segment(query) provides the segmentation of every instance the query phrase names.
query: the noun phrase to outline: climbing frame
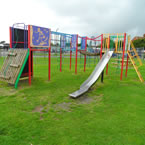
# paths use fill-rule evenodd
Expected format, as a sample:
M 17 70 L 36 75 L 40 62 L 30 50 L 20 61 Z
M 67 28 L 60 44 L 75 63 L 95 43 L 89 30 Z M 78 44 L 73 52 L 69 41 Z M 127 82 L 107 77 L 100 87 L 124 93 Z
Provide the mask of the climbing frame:
M 3 81 L 4 81 L 10 84 L 15 85 L 15 89 L 17 87 L 18 83 L 24 68 L 29 56 L 29 49 L 9 49 L 7 57 L 4 62 L 4 63 L 0 72 L 0 80 Z
M 132 49 L 127 51 L 127 53 L 130 59 L 137 74 L 141 82 L 144 82 L 144 80 L 139 70 L 139 67 L 141 67 L 143 64 L 134 46 L 132 41 L 130 40 L 131 47 Z M 135 60 L 136 58 L 139 63 L 139 65 L 138 65 Z

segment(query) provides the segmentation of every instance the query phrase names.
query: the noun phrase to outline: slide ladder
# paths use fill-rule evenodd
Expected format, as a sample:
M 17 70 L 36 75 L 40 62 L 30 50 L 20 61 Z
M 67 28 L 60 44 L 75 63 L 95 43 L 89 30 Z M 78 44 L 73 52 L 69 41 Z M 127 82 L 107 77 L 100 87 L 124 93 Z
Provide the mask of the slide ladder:
M 127 53 L 131 61 L 136 72 L 138 76 L 140 81 L 143 82 L 144 82 L 144 80 L 139 70 L 139 66 L 140 67 L 143 65 L 141 60 L 134 46 L 132 41 L 130 39 L 130 44 L 132 49 L 127 51 Z M 135 58 L 137 58 L 137 62 L 136 63 Z

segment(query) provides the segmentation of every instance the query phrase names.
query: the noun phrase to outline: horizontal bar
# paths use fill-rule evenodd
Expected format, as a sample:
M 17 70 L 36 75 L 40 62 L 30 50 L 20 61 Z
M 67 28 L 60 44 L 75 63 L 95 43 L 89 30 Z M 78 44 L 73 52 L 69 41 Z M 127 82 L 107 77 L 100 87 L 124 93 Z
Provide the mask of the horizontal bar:
M 59 32 L 51 31 L 51 35 L 52 34 L 64 36 L 69 35 L 67 36 L 71 36 L 71 34 L 68 34 Z
M 100 41 L 102 40 L 97 40 L 89 38 L 87 38 L 87 40 L 96 41 Z
M 48 49 L 31 49 L 31 51 L 48 51 Z
M 22 75 L 20 76 L 24 77 L 28 77 L 29 75 L 29 73 L 22 73 Z M 31 69 L 31 76 L 33 76 L 33 73 Z M 22 79 L 21 77 L 20 79 Z
M 124 35 L 124 33 L 105 33 L 107 34 L 102 34 L 105 35 Z
M 87 37 L 87 39 L 92 40 L 94 40 L 102 36 L 100 35 L 94 38 L 91 38 Z
M 86 36 L 82 36 L 78 35 L 78 37 L 82 39 L 86 39 L 88 37 Z
M 17 41 L 19 42 L 16 41 L 11 42 L 14 43 L 20 43 L 25 44 L 23 43 L 27 43 L 29 42 L 25 42 Z

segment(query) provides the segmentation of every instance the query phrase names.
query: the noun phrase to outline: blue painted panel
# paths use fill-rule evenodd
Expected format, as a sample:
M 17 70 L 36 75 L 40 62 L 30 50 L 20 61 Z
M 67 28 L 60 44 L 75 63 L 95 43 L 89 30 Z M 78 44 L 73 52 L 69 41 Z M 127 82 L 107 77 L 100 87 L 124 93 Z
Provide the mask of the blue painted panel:
M 30 36 L 31 40 L 30 41 L 31 47 L 49 47 L 50 45 L 50 29 L 46 28 L 44 28 L 36 26 L 30 26 L 30 32 L 31 38 Z
M 60 40 L 61 44 L 60 44 L 62 49 L 65 49 L 66 45 L 66 36 L 61 36 L 61 42 Z
M 72 35 L 71 48 L 72 50 L 76 50 L 77 42 L 77 37 L 78 39 L 77 35 Z
M 86 46 L 86 41 L 87 41 L 86 37 L 83 37 L 81 40 L 81 49 L 84 50 L 85 50 Z

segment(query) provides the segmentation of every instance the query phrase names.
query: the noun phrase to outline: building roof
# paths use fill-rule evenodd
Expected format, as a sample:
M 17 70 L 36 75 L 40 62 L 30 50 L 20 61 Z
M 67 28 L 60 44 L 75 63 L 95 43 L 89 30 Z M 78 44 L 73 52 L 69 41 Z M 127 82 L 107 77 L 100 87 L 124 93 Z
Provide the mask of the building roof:
M 144 39 L 145 37 L 145 33 L 142 38 L 142 36 L 135 36 L 132 40 L 132 41 L 140 39 Z

